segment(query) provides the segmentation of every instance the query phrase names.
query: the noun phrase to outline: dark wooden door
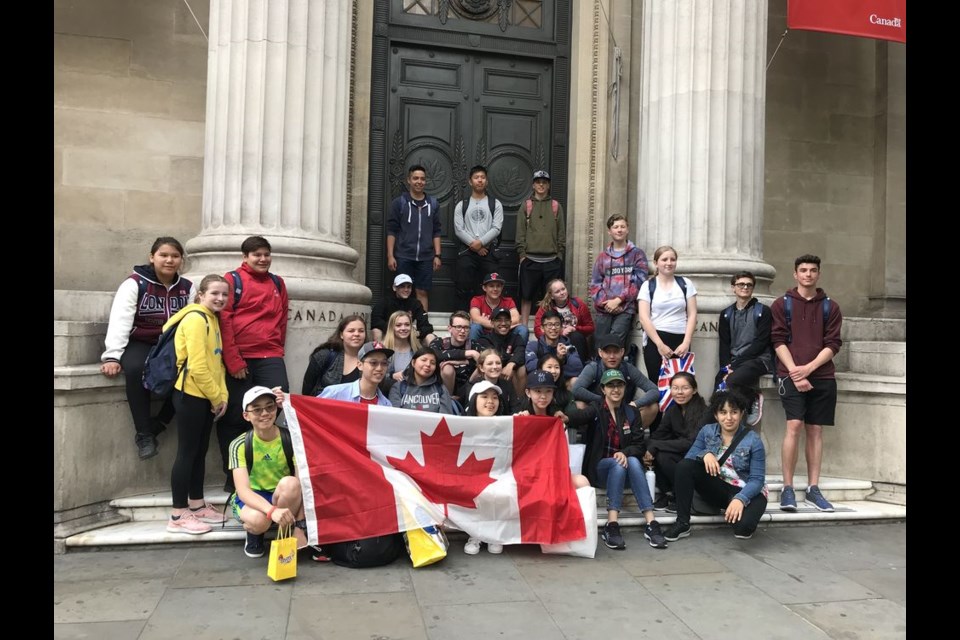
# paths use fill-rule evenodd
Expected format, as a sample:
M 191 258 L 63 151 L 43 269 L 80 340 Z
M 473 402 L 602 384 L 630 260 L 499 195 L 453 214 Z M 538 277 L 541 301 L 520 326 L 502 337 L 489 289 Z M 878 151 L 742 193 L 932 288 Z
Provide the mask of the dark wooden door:
M 517 208 L 531 194 L 531 173 L 540 168 L 550 168 L 550 133 L 552 105 L 553 67 L 550 61 L 465 52 L 439 48 L 393 46 L 389 66 L 389 99 L 387 126 L 389 157 L 383 159 L 382 170 L 390 176 L 384 201 L 388 203 L 405 189 L 406 168 L 418 163 L 427 168 L 427 193 L 436 196 L 441 204 L 443 267 L 435 276 L 429 304 L 432 311 L 447 311 L 455 308 L 454 272 L 458 242 L 453 229 L 453 211 L 457 203 L 469 194 L 467 170 L 480 163 L 488 167 L 489 189 L 504 205 L 504 221 L 500 253 L 501 269 L 508 281 L 508 295 L 516 296 L 517 257 L 514 248 Z M 385 287 L 390 287 L 392 273 L 383 278 Z M 382 262 L 385 256 L 369 256 Z

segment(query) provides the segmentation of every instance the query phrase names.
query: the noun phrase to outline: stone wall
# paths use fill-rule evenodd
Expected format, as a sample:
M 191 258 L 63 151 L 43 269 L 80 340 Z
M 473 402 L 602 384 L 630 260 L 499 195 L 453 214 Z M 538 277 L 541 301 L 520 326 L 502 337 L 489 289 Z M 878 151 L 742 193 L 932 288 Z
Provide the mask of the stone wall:
M 81 290 L 114 290 L 132 264 L 144 262 L 154 237 L 170 234 L 185 242 L 200 229 L 207 59 L 206 40 L 183 0 L 55 0 L 54 5 L 54 190 L 55 201 L 54 288 Z M 188 0 L 205 32 L 209 5 L 208 0 Z
M 905 234 L 905 172 L 902 160 L 905 146 L 905 71 L 903 45 L 856 37 L 807 31 L 789 31 L 767 73 L 765 210 L 764 215 L 764 260 L 778 269 L 771 291 L 776 295 L 793 286 L 793 259 L 804 253 L 813 253 L 823 258 L 823 286 L 849 316 L 867 313 L 871 296 L 895 295 L 905 299 L 905 257 L 900 248 Z M 772 55 L 786 26 L 786 0 L 772 0 L 769 11 L 768 58 Z M 885 64 L 889 54 L 894 63 Z

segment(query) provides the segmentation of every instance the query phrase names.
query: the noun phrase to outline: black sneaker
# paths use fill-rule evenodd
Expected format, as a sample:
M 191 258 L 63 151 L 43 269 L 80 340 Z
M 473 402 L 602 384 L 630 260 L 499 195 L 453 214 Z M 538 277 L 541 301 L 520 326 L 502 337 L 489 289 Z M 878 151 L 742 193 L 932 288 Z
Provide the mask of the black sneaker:
M 667 494 L 664 493 L 659 495 L 657 499 L 653 502 L 653 506 L 655 510 L 664 510 L 668 505 L 670 500 Z
M 626 548 L 626 546 L 622 535 L 620 531 L 620 527 L 618 522 L 608 522 L 605 526 L 601 535 L 601 537 L 608 548 L 621 550 Z
M 136 439 L 136 443 L 138 451 L 138 456 L 140 460 L 145 460 L 155 456 L 158 454 L 157 442 L 155 436 L 151 434 L 137 434 Z
M 675 522 L 663 537 L 667 540 L 671 542 L 679 540 L 680 538 L 689 537 L 691 528 L 689 523 L 685 523 Z
M 645 526 L 644 536 L 649 542 L 650 546 L 659 549 L 664 549 L 668 547 L 667 542 L 662 532 L 660 524 L 655 519 Z
M 247 557 L 254 558 L 259 558 L 263 556 L 264 552 L 264 534 L 253 534 L 247 531 L 244 552 Z
M 670 497 L 666 506 L 664 510 L 668 513 L 677 513 L 677 505 L 674 499 Z

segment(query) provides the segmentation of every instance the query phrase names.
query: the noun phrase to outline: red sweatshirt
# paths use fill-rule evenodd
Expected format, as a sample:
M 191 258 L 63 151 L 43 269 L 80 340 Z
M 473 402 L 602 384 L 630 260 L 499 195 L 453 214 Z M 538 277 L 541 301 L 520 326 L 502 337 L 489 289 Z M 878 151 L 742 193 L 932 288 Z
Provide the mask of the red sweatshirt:
M 268 273 L 261 274 L 242 264 L 237 270 L 242 282 L 242 291 L 238 307 L 234 309 L 235 285 L 230 272 L 224 275 L 230 285 L 230 295 L 226 305 L 220 314 L 224 362 L 229 373 L 234 374 L 246 367 L 245 359 L 273 357 L 283 357 L 288 315 L 288 294 L 282 278 L 280 292 Z

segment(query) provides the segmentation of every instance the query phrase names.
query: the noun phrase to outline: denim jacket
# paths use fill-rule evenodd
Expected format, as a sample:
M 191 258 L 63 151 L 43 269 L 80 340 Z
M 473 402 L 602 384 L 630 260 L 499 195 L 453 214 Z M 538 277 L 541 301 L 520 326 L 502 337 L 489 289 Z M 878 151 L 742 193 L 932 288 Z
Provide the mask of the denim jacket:
M 765 479 L 765 451 L 761 438 L 756 432 L 748 431 L 730 455 L 734 467 L 741 479 L 745 480 L 745 486 L 733 497 L 741 500 L 745 506 L 763 490 Z M 701 460 L 706 453 L 712 453 L 719 459 L 719 452 L 723 444 L 720 425 L 712 422 L 701 429 L 685 458 Z M 740 430 L 747 429 L 742 424 Z

